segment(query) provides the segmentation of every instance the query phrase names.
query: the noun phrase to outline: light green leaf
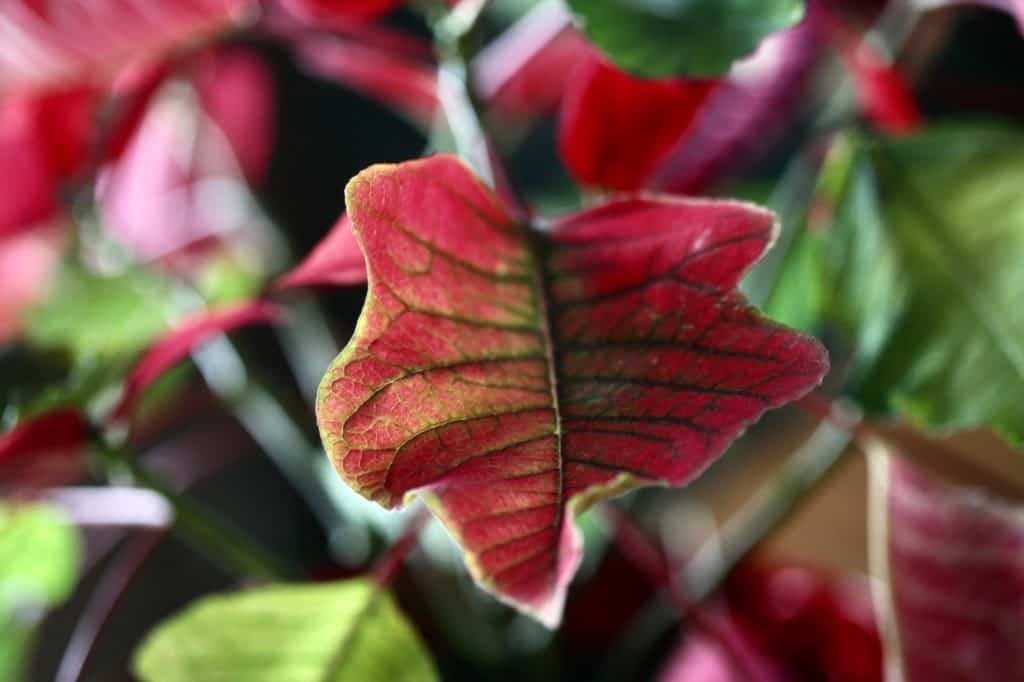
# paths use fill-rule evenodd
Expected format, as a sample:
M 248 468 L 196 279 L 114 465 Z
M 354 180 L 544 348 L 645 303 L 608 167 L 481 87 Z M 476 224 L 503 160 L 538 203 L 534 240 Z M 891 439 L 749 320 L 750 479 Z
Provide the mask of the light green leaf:
M 47 608 L 61 602 L 69 596 L 76 582 L 79 552 L 78 535 L 57 510 L 41 505 L 10 505 L 0 503 L 0 680 L 18 680 L 33 629 Z
M 424 647 L 389 595 L 369 579 L 359 579 L 330 584 L 274 586 L 231 595 L 206 597 L 154 629 L 137 652 L 134 663 L 136 674 L 147 682 L 206 682 L 210 681 L 283 682 L 419 682 L 439 679 Z
M 923 426 L 944 429 L 990 425 L 1015 444 L 1024 440 L 1024 266 L 1024 131 L 979 124 L 942 127 L 902 140 L 865 143 L 846 162 L 846 182 L 838 198 L 835 225 L 821 237 L 821 255 L 826 293 L 825 316 L 848 333 L 856 349 L 851 387 L 869 409 L 901 412 Z
M 682 76 L 711 77 L 724 74 L 736 60 L 752 53 L 763 39 L 773 32 L 793 26 L 804 16 L 804 0 L 568 0 L 589 38 L 621 67 L 639 76 L 650 77 Z
M 143 348 L 166 328 L 174 312 L 171 283 L 156 275 L 140 269 L 127 271 L 114 277 L 104 277 L 68 264 L 62 268 L 47 299 L 29 314 L 27 334 L 30 340 L 38 346 L 67 349 L 77 358 L 121 359 Z

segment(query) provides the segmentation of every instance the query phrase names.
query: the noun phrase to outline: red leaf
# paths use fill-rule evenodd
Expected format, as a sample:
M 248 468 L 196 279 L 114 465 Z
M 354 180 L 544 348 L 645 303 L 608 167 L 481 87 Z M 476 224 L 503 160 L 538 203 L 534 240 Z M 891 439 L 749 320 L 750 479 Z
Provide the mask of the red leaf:
M 346 26 L 349 22 L 358 21 L 367 21 L 392 11 L 401 4 L 401 0 L 282 0 L 283 6 L 300 18 L 319 23 L 330 25 L 335 22 L 343 22 Z
M 559 147 L 564 162 L 577 180 L 586 185 L 628 191 L 646 186 L 652 172 L 689 127 L 714 88 L 714 82 L 677 79 L 645 80 L 634 77 L 595 55 L 572 83 L 562 104 L 559 126 Z
M 96 93 L 90 89 L 78 88 L 30 96 L 13 96 L 0 106 L 0 173 L 5 179 L 4 191 L 0 197 L 0 236 L 20 231 L 46 222 L 59 211 L 60 186 L 82 167 L 87 155 L 90 129 L 98 100 Z
M 40 415 L 18 424 L 15 428 L 0 437 L 0 478 L 18 486 L 36 487 L 59 484 L 75 479 L 81 471 L 81 456 L 88 439 L 88 423 L 81 413 L 71 408 L 61 408 Z
M 734 289 L 741 275 L 766 249 L 775 231 L 773 214 L 746 204 L 647 197 L 618 201 L 560 220 L 553 235 L 536 234 L 514 220 L 508 208 L 455 157 L 439 156 L 392 166 L 374 166 L 353 179 L 346 190 L 349 216 L 367 259 L 369 294 L 355 334 L 320 384 L 317 413 L 322 436 L 339 474 L 359 493 L 387 507 L 400 506 L 409 493 L 422 492 L 467 553 L 467 563 L 478 582 L 550 626 L 558 623 L 567 586 L 579 563 L 581 546 L 572 516 L 593 501 L 641 485 L 662 482 L 681 485 L 698 475 L 742 430 L 766 410 L 800 396 L 819 382 L 828 362 L 817 342 L 761 318 Z
M 347 214 L 343 214 L 328 234 L 297 267 L 280 277 L 274 285 L 277 290 L 299 287 L 326 285 L 344 286 L 365 284 L 367 278 L 365 260 L 358 244 Z
M 277 306 L 261 301 L 238 304 L 204 311 L 181 322 L 150 347 L 129 373 L 121 399 L 110 415 L 108 422 L 129 416 L 140 398 L 148 387 L 166 371 L 189 355 L 197 348 L 213 337 L 247 325 L 261 323 L 275 323 L 281 320 L 284 312 Z
M 0 25 L 4 25 L 4 37 L 0 44 L 0 92 L 26 88 L 50 87 L 67 82 L 107 84 L 125 67 L 143 60 L 158 59 L 171 49 L 184 43 L 195 42 L 227 28 L 245 17 L 248 0 L 165 0 L 141 3 L 134 0 L 62 0 L 58 2 L 40 2 L 36 0 L 6 0 L 0 7 Z
M 761 44 L 756 53 L 736 66 L 722 84 L 710 97 L 677 147 L 670 152 L 650 184 L 653 189 L 689 194 L 706 191 L 727 174 L 757 158 L 795 119 L 795 110 L 803 100 L 801 94 L 822 45 L 815 4 L 808 4 L 808 16 L 799 25 L 772 35 Z
M 729 609 L 717 615 L 721 638 L 728 638 L 732 656 L 723 650 L 723 643 L 700 633 L 691 633 L 663 672 L 661 682 L 746 682 L 747 678 L 736 669 L 738 661 L 747 670 L 758 670 L 760 680 L 799 682 L 830 680 L 845 682 L 882 682 L 882 658 L 881 645 L 874 619 L 868 582 L 861 576 L 841 577 L 799 566 L 768 567 L 748 564 L 733 572 L 722 590 Z
M 193 78 L 204 110 L 228 139 L 245 177 L 252 183 L 260 183 L 267 171 L 271 155 L 275 121 L 274 83 L 269 68 L 255 51 L 234 47 L 222 47 L 206 51 L 198 58 Z
M 907 682 L 967 682 L 973 680 L 1024 681 L 1024 511 L 967 489 L 957 489 L 923 475 L 903 459 L 878 452 L 871 456 L 873 489 L 879 523 L 872 530 L 872 562 L 876 575 L 885 580 L 879 601 L 884 626 L 887 660 L 891 674 Z

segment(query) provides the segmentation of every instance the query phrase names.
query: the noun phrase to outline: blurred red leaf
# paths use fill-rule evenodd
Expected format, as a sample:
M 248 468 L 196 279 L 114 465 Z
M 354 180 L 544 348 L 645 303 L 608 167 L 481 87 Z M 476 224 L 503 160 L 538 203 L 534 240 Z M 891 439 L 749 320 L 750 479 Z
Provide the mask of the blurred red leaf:
M 4 191 L 0 199 L 0 236 L 12 233 L 45 223 L 60 210 L 60 186 L 81 168 L 87 156 L 89 136 L 98 101 L 94 91 L 82 88 L 36 95 L 14 96 L 0 104 L 0 173 L 5 179 Z
M 867 43 L 862 43 L 857 47 L 848 51 L 845 56 L 850 69 L 864 115 L 881 131 L 893 135 L 905 135 L 920 129 L 924 121 L 911 89 L 896 66 L 887 63 L 874 52 Z
M 284 7 L 300 18 L 319 23 L 330 24 L 337 21 L 348 23 L 354 21 L 365 21 L 373 19 L 390 12 L 402 4 L 400 0 L 281 0 Z
M 196 349 L 211 338 L 250 324 L 265 323 L 276 323 L 282 319 L 283 311 L 275 305 L 260 301 L 242 303 L 204 311 L 182 321 L 152 345 L 135 365 L 127 377 L 121 399 L 112 411 L 108 420 L 112 421 L 130 416 L 138 401 L 148 387 L 170 368 L 187 357 Z
M 954 488 L 922 474 L 903 458 L 880 453 L 872 453 L 872 480 L 881 523 L 873 528 L 872 561 L 875 573 L 884 581 L 880 616 L 885 634 L 887 665 L 906 682 L 966 682 L 976 680 L 1024 681 L 1024 514 L 1019 507 L 986 497 L 975 490 Z
M 193 79 L 204 109 L 228 140 L 243 172 L 250 183 L 258 183 L 264 178 L 268 168 L 272 149 L 275 124 L 275 91 L 273 79 L 268 66 L 256 51 L 235 47 L 219 47 L 205 52 L 199 56 L 194 67 Z
M 804 21 L 792 28 L 774 34 L 764 41 L 754 55 L 736 65 L 718 88 L 712 93 L 686 133 L 660 166 L 649 184 L 650 188 L 685 194 L 694 194 L 708 191 L 723 177 L 755 159 L 787 129 L 803 101 L 802 91 L 823 44 L 817 3 L 810 3 Z
M 88 440 L 88 424 L 85 418 L 78 410 L 71 408 L 59 408 L 24 421 L 0 437 L 0 479 L 19 488 L 62 484 L 76 479 L 82 470 L 82 456 Z
M 559 124 L 559 149 L 566 166 L 578 181 L 587 185 L 624 191 L 639 189 L 647 185 L 653 171 L 689 128 L 715 87 L 715 82 L 678 79 L 644 80 L 624 72 L 595 54 L 573 79 L 562 103 Z
M 40 2 L 36 0 L 6 0 L 0 7 L 0 23 L 4 28 L 4 37 L 0 44 L 0 92 L 6 93 L 16 89 L 51 87 L 67 83 L 107 85 L 126 67 L 147 60 L 159 59 L 172 49 L 184 44 L 195 43 L 244 19 L 251 6 L 250 0 L 167 0 L 140 3 L 134 0 L 63 0 L 59 2 Z
M 879 682 L 883 679 L 882 648 L 873 614 L 870 590 L 867 581 L 860 577 L 836 576 L 799 566 L 745 564 L 735 571 L 723 588 L 725 609 L 719 615 L 722 632 L 729 637 L 733 655 L 741 655 L 745 663 L 761 673 L 760 679 L 784 682 Z M 697 632 L 689 635 L 662 674 L 661 682 L 745 682 L 717 641 Z
M 365 284 L 367 278 L 365 260 L 354 233 L 347 214 L 343 214 L 325 237 L 301 263 L 292 270 L 280 277 L 274 285 L 277 290 L 299 287 L 329 285 L 344 286 Z
M 340 475 L 358 492 L 388 508 L 401 505 L 409 493 L 421 491 L 466 551 L 469 570 L 484 587 L 550 626 L 559 621 L 567 585 L 578 565 L 581 541 L 571 516 L 592 501 L 641 485 L 664 481 L 681 486 L 697 475 L 748 425 L 768 409 L 792 400 L 818 383 L 828 364 L 818 343 L 761 318 L 733 288 L 745 270 L 763 254 L 775 231 L 773 215 L 742 203 L 652 198 L 623 199 L 560 220 L 551 235 L 530 232 L 456 157 L 438 156 L 394 166 L 374 166 L 353 179 L 346 190 L 349 215 L 367 258 L 369 294 L 354 337 L 332 365 L 320 386 L 317 414 L 323 439 Z

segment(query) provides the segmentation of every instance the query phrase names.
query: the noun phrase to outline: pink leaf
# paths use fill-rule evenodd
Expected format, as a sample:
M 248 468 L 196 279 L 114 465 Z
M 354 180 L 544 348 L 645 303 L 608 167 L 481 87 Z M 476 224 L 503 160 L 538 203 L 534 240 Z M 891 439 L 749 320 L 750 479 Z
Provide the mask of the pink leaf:
M 0 291 L 5 292 L 0 299 L 0 347 L 16 336 L 22 329 L 23 315 L 30 307 L 42 298 L 54 267 L 58 262 L 60 251 L 60 239 L 50 231 L 35 231 L 28 233 L 0 238 Z
M 19 486 L 37 487 L 59 484 L 76 479 L 82 468 L 81 457 L 88 440 L 88 424 L 83 415 L 73 408 L 59 408 L 24 421 L 0 437 L 0 478 Z
M 771 36 L 763 42 L 754 55 L 735 66 L 723 83 L 709 98 L 689 129 L 658 169 L 649 186 L 656 189 L 687 194 L 705 192 L 724 176 L 754 159 L 784 131 L 801 99 L 802 90 L 823 43 L 814 10 L 815 4 L 808 5 L 808 16 L 801 24 Z
M 70 82 L 108 85 L 124 67 L 146 60 L 159 59 L 175 47 L 200 41 L 243 20 L 250 5 L 247 0 L 161 0 L 157 2 L 138 2 L 134 0 L 62 0 L 58 2 L 40 2 L 36 0 L 6 0 L 0 6 L 0 23 L 3 27 L 3 37 L 0 41 L 0 93 L 18 89 L 47 87 Z
M 563 161 L 576 179 L 586 185 L 626 191 L 646 186 L 654 170 L 687 130 L 714 89 L 714 82 L 677 79 L 643 80 L 624 72 L 596 55 L 576 75 L 562 103 L 559 125 L 559 147 Z
M 280 322 L 284 312 L 277 306 L 261 301 L 238 304 L 204 311 L 179 323 L 149 348 L 128 375 L 121 399 L 110 415 L 109 422 L 129 416 L 146 389 L 167 370 L 190 355 L 193 351 L 211 338 L 250 324 Z
M 660 482 L 683 485 L 699 474 L 744 428 L 767 410 L 804 394 L 819 382 L 827 367 L 824 351 L 815 341 L 765 320 L 734 289 L 741 275 L 769 246 L 776 229 L 773 214 L 746 204 L 651 197 L 623 199 L 562 219 L 552 235 L 531 231 L 455 157 L 443 155 L 393 166 L 373 166 L 352 180 L 346 190 L 349 217 L 367 260 L 369 292 L 355 335 L 329 369 L 320 387 L 317 413 L 322 437 L 338 472 L 358 493 L 387 507 L 400 506 L 408 495 L 421 491 L 466 552 L 466 561 L 478 583 L 552 627 L 559 621 L 567 587 L 581 557 L 581 539 L 571 518 L 590 503 L 633 487 Z
M 328 285 L 344 286 L 365 284 L 366 280 L 366 269 L 365 260 L 357 241 L 347 214 L 343 214 L 328 234 L 297 267 L 280 277 L 274 285 L 278 290 L 300 287 Z
M 272 149 L 275 121 L 274 83 L 268 66 L 255 51 L 234 47 L 221 47 L 207 51 L 200 55 L 195 66 L 193 78 L 205 111 L 227 138 L 246 178 L 252 183 L 260 183 L 268 169 Z
M 904 459 L 881 451 L 871 453 L 873 493 L 877 522 L 872 529 L 872 562 L 876 575 L 885 582 L 879 593 L 880 612 L 884 627 L 888 670 L 891 678 L 914 682 L 967 682 L 977 680 L 1024 681 L 1024 510 L 968 489 L 958 489 L 928 477 Z

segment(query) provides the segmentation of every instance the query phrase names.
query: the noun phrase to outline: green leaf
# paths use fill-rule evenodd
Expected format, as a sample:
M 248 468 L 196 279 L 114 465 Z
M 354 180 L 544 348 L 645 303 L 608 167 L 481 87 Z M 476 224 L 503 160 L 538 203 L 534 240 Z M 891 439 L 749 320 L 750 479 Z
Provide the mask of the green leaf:
M 988 425 L 1016 444 L 1024 438 L 1024 309 L 1020 306 L 1024 280 L 1024 131 L 979 124 L 943 126 L 910 138 L 866 143 L 843 160 L 846 180 L 837 201 L 835 225 L 821 237 L 820 253 L 826 293 L 825 316 L 848 333 L 856 349 L 851 386 L 868 409 L 901 412 L 922 426 L 945 429 Z
M 725 73 L 736 60 L 752 53 L 763 39 L 773 32 L 794 26 L 804 15 L 804 0 L 568 0 L 589 38 L 622 68 L 644 77 L 688 76 L 695 77 L 713 77 Z
M 69 265 L 61 270 L 47 299 L 29 314 L 27 334 L 30 340 L 39 346 L 68 349 L 76 358 L 122 359 L 144 347 L 165 329 L 174 312 L 171 283 L 142 269 L 127 271 L 114 277 L 106 277 Z
M 354 681 L 367 682 L 417 682 L 439 679 L 421 642 L 387 593 L 367 578 L 329 584 L 273 586 L 231 595 L 206 597 L 156 628 L 137 650 L 133 666 L 138 677 L 148 682 L 202 682 L 216 680 L 312 682 Z
M 32 632 L 46 608 L 59 603 L 69 596 L 75 584 L 79 552 L 79 542 L 75 531 L 56 510 L 40 505 L 18 505 L 0 504 L 0 680 L 18 679 Z

